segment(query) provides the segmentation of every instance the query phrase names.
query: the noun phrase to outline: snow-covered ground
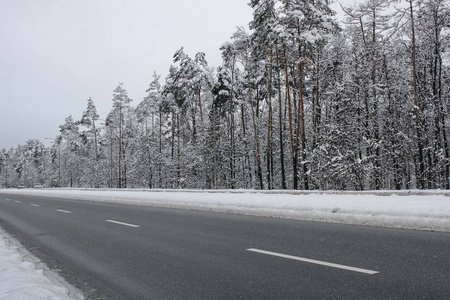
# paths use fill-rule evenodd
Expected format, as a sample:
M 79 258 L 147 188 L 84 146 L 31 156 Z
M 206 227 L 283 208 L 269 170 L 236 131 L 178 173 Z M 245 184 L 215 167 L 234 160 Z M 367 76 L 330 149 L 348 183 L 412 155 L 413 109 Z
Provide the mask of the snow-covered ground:
M 130 204 L 239 214 L 303 220 L 410 229 L 444 231 L 450 232 L 450 191 L 407 191 L 395 192 L 391 191 L 347 192 L 257 191 L 249 190 L 225 191 L 181 190 L 117 190 L 69 189 L 9 190 L 0 190 L 0 193 L 12 193 L 61 198 L 72 198 L 76 199 Z M 44 275 L 51 274 L 44 266 L 40 267 L 33 260 L 25 261 L 23 251 L 19 253 L 17 249 L 21 249 L 16 242 L 8 242 L 0 237 L 0 299 L 76 299 L 81 296 L 73 292 L 69 295 L 68 288 L 53 276 L 49 278 Z M 0 235 L 7 236 L 0 229 Z
M 0 300 L 50 300 L 83 299 L 82 294 L 68 284 L 58 275 L 49 269 L 20 245 L 18 241 L 10 237 L 7 233 L 0 229 Z

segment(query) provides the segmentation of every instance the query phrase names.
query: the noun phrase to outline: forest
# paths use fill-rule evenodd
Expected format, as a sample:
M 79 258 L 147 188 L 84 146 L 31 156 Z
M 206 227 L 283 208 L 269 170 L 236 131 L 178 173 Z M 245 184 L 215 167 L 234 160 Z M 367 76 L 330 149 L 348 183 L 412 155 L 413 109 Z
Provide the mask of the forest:
M 249 25 L 250 31 L 240 27 L 221 48 L 223 63 L 216 67 L 208 66 L 205 53 L 200 52 L 191 58 L 182 47 L 174 53 L 172 65 L 165 80 L 154 72 L 145 99 L 130 99 L 123 84 L 112 87 L 111 110 L 107 116 L 100 117 L 97 113 L 94 99 L 89 98 L 80 121 L 68 116 L 49 148 L 41 141 L 32 139 L 16 148 L 0 150 L 0 184 L 3 188 L 41 185 L 48 187 L 201 189 L 393 190 L 410 189 L 450 189 L 450 5 L 446 0 L 406 0 L 400 4 L 389 0 L 367 0 L 353 7 L 345 7 L 345 21 L 338 23 L 326 0 L 250 0 L 254 16 Z

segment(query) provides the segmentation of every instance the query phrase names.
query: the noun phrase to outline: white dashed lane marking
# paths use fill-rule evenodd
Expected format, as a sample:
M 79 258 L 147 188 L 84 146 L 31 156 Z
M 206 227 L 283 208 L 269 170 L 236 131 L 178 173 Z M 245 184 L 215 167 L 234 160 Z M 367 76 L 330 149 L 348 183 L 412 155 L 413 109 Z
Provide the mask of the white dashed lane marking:
M 288 255 L 263 250 L 255 249 L 251 248 L 246 250 L 249 251 L 278 257 L 299 261 L 304 262 L 321 265 L 329 267 L 337 268 L 351 271 L 363 273 L 371 275 L 379 273 L 378 271 L 375 271 L 364 269 L 354 267 L 343 265 L 332 263 L 321 261 L 305 258 Z
M 121 225 L 135 228 L 139 228 L 141 226 L 132 224 L 117 221 L 111 220 L 106 220 L 106 222 L 108 222 Z

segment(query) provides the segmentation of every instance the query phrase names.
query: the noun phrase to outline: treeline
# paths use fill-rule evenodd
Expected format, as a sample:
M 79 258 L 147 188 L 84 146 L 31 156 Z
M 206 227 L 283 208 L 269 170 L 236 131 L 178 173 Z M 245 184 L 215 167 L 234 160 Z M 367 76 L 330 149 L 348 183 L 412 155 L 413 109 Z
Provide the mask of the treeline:
M 98 116 L 93 100 L 89 99 L 81 120 L 66 119 L 51 147 L 45 147 L 39 140 L 29 140 L 26 145 L 0 152 L 1 179 L 3 187 L 42 185 L 67 187 L 242 189 L 323 189 L 354 190 L 379 189 L 450 189 L 450 120 L 449 115 L 450 105 L 450 14 L 449 3 L 443 0 L 408 0 L 403 8 L 395 8 L 390 0 L 370 0 L 352 8 L 344 8 L 347 16 L 345 24 L 338 24 L 325 0 L 252 0 L 249 4 L 254 10 L 249 33 L 240 27 L 221 48 L 224 63 L 215 70 L 208 66 L 204 52 L 191 57 L 182 48 L 175 53 L 173 63 L 164 82 L 155 74 L 144 99 L 134 107 L 122 83 L 113 92 L 113 108 L 103 120 Z

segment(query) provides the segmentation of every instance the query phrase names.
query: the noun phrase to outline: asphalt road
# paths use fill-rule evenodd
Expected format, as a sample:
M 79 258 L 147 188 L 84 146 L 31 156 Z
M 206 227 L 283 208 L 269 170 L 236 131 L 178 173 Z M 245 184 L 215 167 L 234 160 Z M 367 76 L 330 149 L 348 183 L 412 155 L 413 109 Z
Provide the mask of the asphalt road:
M 50 267 L 58 270 L 71 283 L 84 291 L 87 299 L 450 299 L 450 233 L 391 229 L 309 222 L 148 207 L 30 196 L 0 194 L 0 226 L 16 238 Z

